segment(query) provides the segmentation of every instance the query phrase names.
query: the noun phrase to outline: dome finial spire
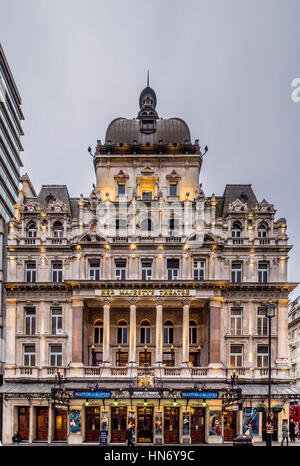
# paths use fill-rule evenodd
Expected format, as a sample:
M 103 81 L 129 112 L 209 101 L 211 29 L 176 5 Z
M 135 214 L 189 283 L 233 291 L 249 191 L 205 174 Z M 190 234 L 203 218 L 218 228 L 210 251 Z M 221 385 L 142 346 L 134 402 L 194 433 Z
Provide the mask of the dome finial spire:
M 148 68 L 147 75 L 147 87 L 149 87 L 149 70 Z

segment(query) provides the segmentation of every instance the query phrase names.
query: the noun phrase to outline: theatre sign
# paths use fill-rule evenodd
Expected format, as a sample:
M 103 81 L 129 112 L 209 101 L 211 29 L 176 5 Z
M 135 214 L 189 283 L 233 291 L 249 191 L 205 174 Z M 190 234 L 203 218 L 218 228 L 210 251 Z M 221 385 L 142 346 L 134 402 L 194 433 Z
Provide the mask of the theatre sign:
M 157 296 L 170 297 L 181 297 L 196 296 L 196 290 L 192 289 L 99 289 L 95 289 L 95 295 L 104 297 L 111 296 L 120 296 L 129 297 L 133 296 L 140 297 L 138 296 L 145 297 Z

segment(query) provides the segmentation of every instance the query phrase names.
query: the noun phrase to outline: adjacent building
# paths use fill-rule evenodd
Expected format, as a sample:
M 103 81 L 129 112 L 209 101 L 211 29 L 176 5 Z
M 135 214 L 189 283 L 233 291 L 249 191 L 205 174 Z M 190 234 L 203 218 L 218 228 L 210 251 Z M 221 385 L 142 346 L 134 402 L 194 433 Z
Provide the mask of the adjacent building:
M 8 224 L 9 220 L 14 216 L 14 206 L 18 198 L 20 171 L 22 164 L 20 157 L 20 153 L 23 149 L 21 141 L 22 132 L 21 122 L 24 118 L 21 108 L 21 98 L 5 55 L 2 47 L 0 43 L 0 385 L 2 384 L 5 356 L 5 294 L 3 291 L 3 282 L 6 281 L 6 251 Z M 2 404 L 0 401 L 0 420 Z M 0 429 L 0 440 L 1 438 L 1 427 Z
M 300 361 L 299 356 L 300 334 L 300 297 L 298 297 L 293 301 L 289 304 L 288 321 L 288 335 L 290 351 L 291 367 L 291 376 L 294 380 L 298 386 L 300 382 Z
M 198 140 L 192 141 L 188 125 L 180 118 L 162 119 L 157 112 L 155 91 L 148 86 L 140 94 L 138 116 L 132 119 L 117 118 L 108 125 L 104 143 L 98 139 L 93 157 L 96 179 L 89 197 L 71 197 L 65 185 L 43 185 L 37 196 L 27 176 L 23 177 L 15 219 L 11 220 L 8 240 L 7 323 L 5 382 L 1 390 L 5 400 L 4 443 L 10 443 L 14 431 L 19 430 L 24 441 L 64 441 L 74 445 L 89 442 L 124 443 L 127 423 L 134 423 L 136 442 L 161 444 L 188 443 L 219 443 L 231 441 L 250 421 L 254 440 L 265 439 L 268 368 L 268 329 L 265 307 L 270 299 L 276 304 L 276 316 L 272 320 L 271 337 L 272 395 L 274 439 L 281 439 L 282 420 L 289 418 L 289 401 L 300 396 L 299 390 L 291 385 L 288 339 L 288 312 L 289 294 L 296 285 L 287 281 L 287 263 L 290 249 L 285 218 L 277 218 L 274 206 L 265 200 L 258 200 L 250 184 L 226 185 L 223 195 L 205 195 L 199 180 L 203 157 L 208 148 L 201 150 Z

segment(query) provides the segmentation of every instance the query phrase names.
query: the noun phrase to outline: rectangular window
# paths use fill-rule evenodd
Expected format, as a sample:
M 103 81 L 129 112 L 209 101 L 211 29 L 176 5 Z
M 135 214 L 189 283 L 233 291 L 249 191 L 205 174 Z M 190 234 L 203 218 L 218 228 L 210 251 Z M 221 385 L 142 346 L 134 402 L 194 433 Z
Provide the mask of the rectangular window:
M 268 264 L 264 263 L 259 263 L 258 268 L 258 279 L 259 283 L 264 283 L 268 281 Z
M 126 228 L 126 220 L 124 219 L 118 219 L 120 218 L 116 219 L 116 229 L 118 230 L 122 230 L 123 232 Z
M 168 344 L 173 344 L 174 342 L 174 330 L 173 326 L 164 326 L 163 333 L 163 343 L 167 345 Z
M 142 276 L 142 280 L 152 280 L 152 262 L 150 261 L 142 261 L 141 268 Z
M 233 263 L 232 266 L 232 281 L 233 283 L 242 282 L 242 264 L 240 263 Z
M 150 326 L 142 326 L 140 329 L 140 343 L 143 344 L 150 344 L 150 339 L 151 331 Z
M 175 364 L 175 353 L 172 357 L 172 353 L 170 352 L 163 352 L 163 362 L 164 366 L 171 367 L 173 367 Z
M 36 282 L 36 264 L 35 262 L 31 262 L 26 264 L 26 281 L 29 282 Z
M 172 218 L 168 220 L 168 232 L 169 236 L 178 236 L 179 232 L 179 220 L 177 219 Z
M 231 312 L 231 334 L 234 335 L 241 335 L 242 333 L 242 309 L 232 309 Z
M 100 280 L 100 260 L 94 260 L 89 262 L 89 279 L 92 280 Z
M 177 190 L 178 184 L 176 183 L 171 183 L 170 186 L 169 195 L 172 196 L 177 196 Z
M 36 360 L 35 345 L 24 345 L 24 366 L 33 366 L 33 368 L 36 364 Z
M 94 329 L 94 344 L 103 344 L 103 326 L 95 326 Z
M 62 345 L 50 345 L 50 366 L 56 366 L 61 367 L 62 365 Z
M 122 367 L 126 366 L 128 363 L 128 352 L 122 352 L 118 353 L 117 351 L 116 358 L 116 364 L 117 366 Z
M 258 345 L 257 350 L 257 367 L 268 367 L 268 345 Z
M 55 282 L 62 282 L 62 262 L 57 262 L 52 264 L 52 281 Z
M 194 280 L 204 280 L 205 278 L 205 261 L 201 260 L 195 260 L 194 263 Z
M 128 342 L 128 330 L 127 326 L 119 326 L 117 330 L 117 343 L 120 344 L 127 344 Z
M 268 335 L 268 319 L 266 316 L 266 312 L 265 308 L 258 308 L 257 321 L 257 331 L 258 335 Z
M 198 353 L 194 352 L 189 352 L 189 362 L 190 362 L 192 366 L 197 367 L 198 365 L 198 360 L 199 358 Z
M 230 367 L 242 367 L 243 365 L 243 346 L 241 345 L 231 345 L 230 348 Z
M 168 280 L 178 280 L 179 278 L 179 259 L 167 259 L 167 268 Z
M 118 280 L 125 280 L 126 278 L 126 260 L 118 260 L 116 261 L 115 262 L 115 279 Z
M 148 201 L 152 200 L 152 192 L 150 191 L 145 191 L 143 192 L 142 193 L 142 200 Z
M 139 366 L 142 367 L 151 367 L 151 352 L 147 351 L 149 352 L 140 352 L 139 355 Z
M 125 184 L 118 183 L 118 196 L 125 195 Z
M 62 333 L 62 308 L 52 308 L 51 311 L 51 327 L 52 333 L 53 335 Z
M 25 334 L 28 335 L 32 335 L 36 333 L 36 309 L 34 308 L 25 308 Z
M 191 325 L 190 323 L 189 330 L 189 344 L 197 344 L 197 329 L 196 325 Z

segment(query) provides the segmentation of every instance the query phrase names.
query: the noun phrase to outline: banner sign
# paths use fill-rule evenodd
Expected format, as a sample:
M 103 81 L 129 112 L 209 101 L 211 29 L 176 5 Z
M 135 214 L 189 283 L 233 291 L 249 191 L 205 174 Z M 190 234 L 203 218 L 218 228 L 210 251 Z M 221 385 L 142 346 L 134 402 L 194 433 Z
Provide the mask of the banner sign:
M 178 297 L 196 296 L 196 289 L 99 289 L 95 289 L 95 295 L 104 297 L 111 296 L 122 296 L 126 297 L 137 296 L 135 297 L 143 296 L 143 297 L 147 296 L 151 297 L 152 296 L 165 296 L 163 297 L 172 296 Z
M 277 365 L 284 365 L 284 366 L 288 365 L 288 358 L 277 358 L 275 361 Z
M 76 391 L 78 392 L 74 392 L 74 398 L 78 398 L 89 399 L 94 398 L 96 399 L 111 398 L 111 392 L 109 391 Z
M 194 391 L 182 391 L 181 394 L 182 398 L 191 399 L 217 399 L 219 394 L 218 391 L 200 391 L 202 392 Z

